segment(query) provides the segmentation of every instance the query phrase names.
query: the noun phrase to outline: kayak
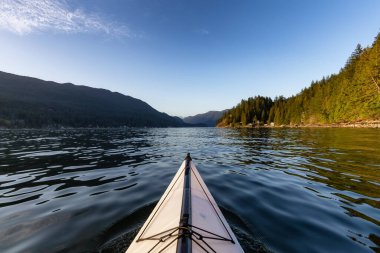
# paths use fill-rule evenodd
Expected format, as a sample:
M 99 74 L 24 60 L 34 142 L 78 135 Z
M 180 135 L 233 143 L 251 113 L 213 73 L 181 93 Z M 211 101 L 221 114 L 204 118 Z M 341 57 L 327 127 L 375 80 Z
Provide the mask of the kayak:
M 244 252 L 237 239 L 219 208 L 196 168 L 189 154 L 188 154 L 168 187 L 148 218 L 125 253 L 153 253 L 157 252 L 170 253 L 199 253 L 208 252 L 227 253 Z

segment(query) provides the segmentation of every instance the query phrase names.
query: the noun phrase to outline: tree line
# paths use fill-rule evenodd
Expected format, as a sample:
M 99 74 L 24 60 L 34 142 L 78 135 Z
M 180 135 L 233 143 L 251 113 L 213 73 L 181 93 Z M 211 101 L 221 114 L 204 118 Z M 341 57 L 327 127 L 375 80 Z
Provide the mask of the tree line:
M 273 122 L 276 125 L 294 125 L 317 124 L 325 124 L 374 120 L 380 119 L 380 35 L 379 33 L 370 47 L 364 48 L 359 44 L 348 59 L 345 65 L 338 73 L 325 77 L 318 81 L 311 82 L 310 86 L 304 89 L 299 93 L 288 98 L 282 96 L 277 97 L 273 100 L 268 97 L 257 96 L 243 100 L 236 106 L 224 113 L 218 122 L 218 126 L 235 126 L 253 124 L 269 124 Z

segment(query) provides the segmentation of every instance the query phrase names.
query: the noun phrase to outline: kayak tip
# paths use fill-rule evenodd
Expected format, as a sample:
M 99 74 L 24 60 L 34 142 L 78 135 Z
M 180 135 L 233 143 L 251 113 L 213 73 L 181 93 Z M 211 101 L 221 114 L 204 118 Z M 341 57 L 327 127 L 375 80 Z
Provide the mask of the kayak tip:
M 193 165 L 190 153 L 187 153 L 184 161 L 159 201 L 129 247 L 126 253 L 145 253 L 149 252 L 184 253 L 218 252 L 219 253 L 244 253 L 237 239 L 210 192 L 194 164 Z

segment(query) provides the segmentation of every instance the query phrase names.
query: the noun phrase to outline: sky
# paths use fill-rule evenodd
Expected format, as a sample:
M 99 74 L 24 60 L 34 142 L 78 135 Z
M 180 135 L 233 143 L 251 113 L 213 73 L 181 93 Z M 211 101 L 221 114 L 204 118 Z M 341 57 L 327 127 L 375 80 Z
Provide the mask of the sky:
M 380 0 L 160 0 L 0 0 L 0 71 L 39 78 L 63 83 L 70 82 L 75 84 L 108 89 L 143 100 L 156 109 L 174 116 L 188 116 L 213 110 L 221 110 L 233 107 L 243 99 L 258 95 L 273 97 L 281 95 L 287 97 L 297 94 L 314 80 L 339 72 L 358 43 L 365 47 L 371 45 L 375 37 L 380 31 Z

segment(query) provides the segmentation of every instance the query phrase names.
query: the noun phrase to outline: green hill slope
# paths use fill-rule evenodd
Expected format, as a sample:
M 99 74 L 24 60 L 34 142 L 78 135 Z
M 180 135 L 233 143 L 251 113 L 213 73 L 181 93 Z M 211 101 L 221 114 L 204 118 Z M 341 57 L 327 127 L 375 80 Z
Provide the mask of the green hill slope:
M 218 121 L 218 126 L 228 126 L 245 125 L 249 123 L 255 123 L 255 119 L 265 123 L 273 122 L 277 125 L 288 125 L 327 124 L 349 122 L 367 121 L 380 119 L 380 35 L 378 35 L 375 40 L 372 46 L 364 49 L 359 45 L 349 58 L 346 64 L 338 74 L 334 74 L 316 82 L 312 82 L 310 86 L 302 91 L 298 94 L 289 98 L 278 97 L 273 101 L 269 98 L 257 97 L 244 100 L 239 104 L 224 114 L 222 118 Z

